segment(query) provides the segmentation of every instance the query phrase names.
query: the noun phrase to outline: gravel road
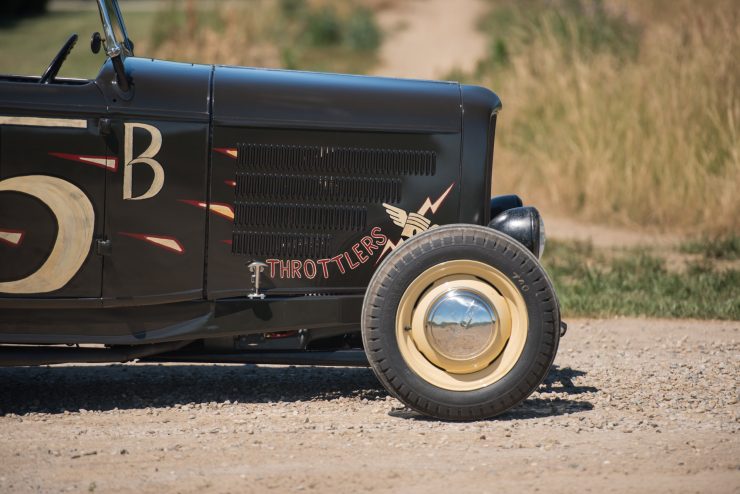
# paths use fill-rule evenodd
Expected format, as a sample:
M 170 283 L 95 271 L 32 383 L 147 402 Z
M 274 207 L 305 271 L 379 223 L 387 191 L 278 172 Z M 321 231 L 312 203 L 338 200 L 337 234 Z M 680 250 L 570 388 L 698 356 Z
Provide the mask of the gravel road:
M 208 365 L 122 365 L 0 369 L 0 492 L 296 492 L 493 492 L 740 492 L 740 407 L 738 397 L 740 322 L 714 322 L 619 319 L 602 321 L 586 320 L 572 322 L 550 375 L 539 391 L 512 412 L 493 420 L 470 423 L 445 423 L 426 419 L 407 410 L 383 391 L 369 369 L 346 369 Z

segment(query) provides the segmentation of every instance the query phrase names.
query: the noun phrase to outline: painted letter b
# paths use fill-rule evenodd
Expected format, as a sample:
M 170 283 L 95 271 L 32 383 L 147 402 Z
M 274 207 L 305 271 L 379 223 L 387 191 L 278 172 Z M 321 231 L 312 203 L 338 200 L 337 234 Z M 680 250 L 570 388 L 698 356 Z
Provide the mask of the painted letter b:
M 151 198 L 157 195 L 164 185 L 165 174 L 162 165 L 154 159 L 161 147 L 162 141 L 161 133 L 156 127 L 141 123 L 125 123 L 124 161 L 123 200 L 142 200 Z M 144 194 L 134 197 L 132 195 L 133 167 L 136 164 L 146 164 L 151 168 L 154 174 L 154 178 L 148 189 Z M 140 128 L 149 132 L 151 136 L 151 142 L 148 148 L 142 153 L 137 158 L 133 159 L 133 141 L 135 128 Z

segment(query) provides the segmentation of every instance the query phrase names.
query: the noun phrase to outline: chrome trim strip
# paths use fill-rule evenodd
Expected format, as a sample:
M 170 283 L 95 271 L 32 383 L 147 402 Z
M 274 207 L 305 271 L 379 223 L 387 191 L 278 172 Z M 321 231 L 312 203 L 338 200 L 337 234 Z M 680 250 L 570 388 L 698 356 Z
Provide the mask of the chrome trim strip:
M 77 119 L 52 118 L 36 117 L 1 116 L 0 116 L 0 125 L 13 125 L 26 126 L 49 127 L 78 128 L 87 129 L 87 120 Z

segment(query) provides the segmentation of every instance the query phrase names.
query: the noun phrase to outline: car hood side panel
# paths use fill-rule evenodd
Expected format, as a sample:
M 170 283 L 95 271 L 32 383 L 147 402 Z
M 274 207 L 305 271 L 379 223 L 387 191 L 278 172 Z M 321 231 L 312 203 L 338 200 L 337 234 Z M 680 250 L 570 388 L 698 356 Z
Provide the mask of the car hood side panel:
M 420 81 L 360 76 L 217 66 L 215 70 L 213 116 L 216 124 L 287 128 L 339 129 L 365 131 L 439 133 L 458 133 L 461 129 L 459 84 L 455 83 Z
M 400 242 L 435 225 L 459 222 L 462 117 L 460 84 L 453 83 L 219 66 L 214 68 L 211 204 L 227 213 L 228 218 L 213 218 L 209 224 L 208 297 L 215 298 L 244 294 L 252 286 L 246 265 L 254 261 L 267 263 L 260 286 L 269 294 L 348 291 L 361 292 L 380 261 Z

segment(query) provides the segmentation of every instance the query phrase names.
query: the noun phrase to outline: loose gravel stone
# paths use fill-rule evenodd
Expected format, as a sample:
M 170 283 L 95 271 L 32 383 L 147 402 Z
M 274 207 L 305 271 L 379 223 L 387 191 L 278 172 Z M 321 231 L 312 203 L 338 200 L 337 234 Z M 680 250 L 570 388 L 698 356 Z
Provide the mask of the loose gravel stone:
M 441 422 L 417 415 L 385 392 L 369 369 L 279 366 L 115 364 L 0 369 L 0 492 L 56 492 L 63 491 L 194 492 L 333 491 L 425 492 L 525 491 L 572 492 L 574 488 L 603 492 L 737 492 L 740 488 L 740 404 L 740 322 L 722 322 L 617 319 L 572 321 L 550 374 L 535 393 L 516 408 L 492 420 L 461 424 Z

